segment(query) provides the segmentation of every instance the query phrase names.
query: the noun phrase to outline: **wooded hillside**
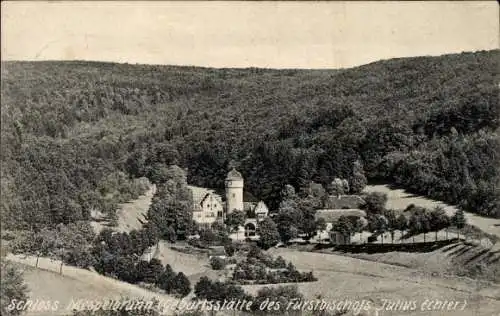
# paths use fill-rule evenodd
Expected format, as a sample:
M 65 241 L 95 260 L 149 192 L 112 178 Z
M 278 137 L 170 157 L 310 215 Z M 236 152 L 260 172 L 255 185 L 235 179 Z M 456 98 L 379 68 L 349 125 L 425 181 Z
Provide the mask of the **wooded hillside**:
M 221 188 L 229 165 L 234 165 L 245 176 L 247 189 L 274 209 L 279 203 L 279 193 L 287 182 L 299 189 L 310 180 L 325 184 L 337 177 L 350 179 L 355 160 L 361 161 L 369 180 L 391 182 L 418 193 L 459 205 L 469 211 L 500 218 L 499 197 L 499 149 L 498 120 L 500 115 L 498 62 L 500 53 L 493 51 L 430 57 L 403 58 L 377 62 L 352 69 L 330 70 L 215 69 L 192 67 L 153 66 L 89 62 L 2 62 L 2 111 L 1 115 L 2 169 L 2 216 L 4 223 L 14 227 L 48 226 L 89 218 L 90 209 L 95 208 L 112 213 L 117 203 L 135 196 L 144 189 L 134 178 L 146 176 L 153 181 L 160 181 L 166 165 L 173 163 L 188 168 L 190 184 Z

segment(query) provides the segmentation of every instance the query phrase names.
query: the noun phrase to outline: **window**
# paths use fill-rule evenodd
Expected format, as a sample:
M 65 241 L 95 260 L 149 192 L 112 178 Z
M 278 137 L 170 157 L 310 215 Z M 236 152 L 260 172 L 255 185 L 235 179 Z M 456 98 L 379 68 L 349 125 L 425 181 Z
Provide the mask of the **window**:
M 235 193 L 232 193 L 232 197 L 235 198 Z

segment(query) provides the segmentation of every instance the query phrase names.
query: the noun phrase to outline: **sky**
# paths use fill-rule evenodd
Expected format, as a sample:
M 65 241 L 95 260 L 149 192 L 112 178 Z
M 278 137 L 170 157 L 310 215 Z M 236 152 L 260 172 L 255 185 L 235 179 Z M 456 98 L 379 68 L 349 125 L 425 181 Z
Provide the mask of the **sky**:
M 189 65 L 213 67 L 319 68 L 345 68 L 388 58 L 427 55 L 437 55 L 467 51 L 499 49 L 499 9 L 496 1 L 461 1 L 401 2 L 397 1 L 351 2 L 336 1 L 326 2 L 205 2 L 188 1 L 160 2 L 105 1 L 78 2 L 2 1 L 1 24 L 1 60 L 88 60 L 156 64 Z

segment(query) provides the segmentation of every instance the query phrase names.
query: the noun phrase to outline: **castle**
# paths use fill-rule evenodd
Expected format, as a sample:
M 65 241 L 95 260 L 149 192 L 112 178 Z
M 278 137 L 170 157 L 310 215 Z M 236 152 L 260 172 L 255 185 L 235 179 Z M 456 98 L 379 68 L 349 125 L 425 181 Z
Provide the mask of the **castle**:
M 263 201 L 249 200 L 245 201 L 244 188 L 244 180 L 240 172 L 233 168 L 227 175 L 225 181 L 225 202 L 222 198 L 215 190 L 193 186 L 189 186 L 193 195 L 193 220 L 201 227 L 208 228 L 215 222 L 219 221 L 223 222 L 227 215 L 235 211 L 244 211 L 247 215 L 247 219 L 245 223 L 245 229 L 249 235 L 255 234 L 255 230 L 257 226 L 258 221 L 268 216 L 269 210 Z

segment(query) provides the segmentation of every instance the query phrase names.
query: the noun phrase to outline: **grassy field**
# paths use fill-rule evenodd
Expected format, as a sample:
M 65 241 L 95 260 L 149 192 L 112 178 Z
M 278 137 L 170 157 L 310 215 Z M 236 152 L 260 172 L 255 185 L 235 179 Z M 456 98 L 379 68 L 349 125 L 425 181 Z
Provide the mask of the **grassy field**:
M 284 248 L 269 250 L 275 255 L 280 255 L 294 263 L 298 269 L 313 270 L 319 281 L 315 282 L 298 284 L 299 290 L 309 299 L 320 297 L 328 301 L 345 299 L 356 300 L 370 300 L 373 305 L 381 306 L 384 299 L 391 300 L 416 300 L 419 307 L 427 299 L 432 299 L 466 301 L 468 306 L 462 311 L 458 310 L 450 311 L 407 311 L 403 312 L 385 311 L 379 315 L 486 315 L 491 316 L 500 310 L 500 286 L 485 283 L 465 278 L 448 278 L 426 275 L 414 269 L 381 263 L 376 263 L 369 261 L 332 254 L 312 253 L 302 252 Z M 244 286 L 247 291 L 254 293 L 262 286 Z
M 86 300 L 131 299 L 137 299 L 169 301 L 173 300 L 173 297 L 166 295 L 152 292 L 138 286 L 123 282 L 104 276 L 92 271 L 69 266 L 64 266 L 61 274 L 59 274 L 60 261 L 52 260 L 45 258 L 40 258 L 38 268 L 34 268 L 35 261 L 35 257 L 28 257 L 9 255 L 8 260 L 18 263 L 24 272 L 24 278 L 30 292 L 29 297 L 33 300 L 44 300 L 59 301 L 59 309 L 56 311 L 50 311 L 40 312 L 30 311 L 25 315 L 65 315 L 70 314 L 71 308 L 67 308 L 70 304 L 72 300 Z
M 159 242 L 158 255 L 154 256 L 159 259 L 164 265 L 168 264 L 172 267 L 174 271 L 182 271 L 188 278 L 193 285 L 203 276 L 207 276 L 212 279 L 216 279 L 223 277 L 222 272 L 212 270 L 209 264 L 208 256 L 205 254 L 193 254 L 185 253 L 171 249 L 172 246 L 180 246 L 163 241 Z M 154 255 L 156 251 L 156 247 L 152 247 L 151 252 Z

